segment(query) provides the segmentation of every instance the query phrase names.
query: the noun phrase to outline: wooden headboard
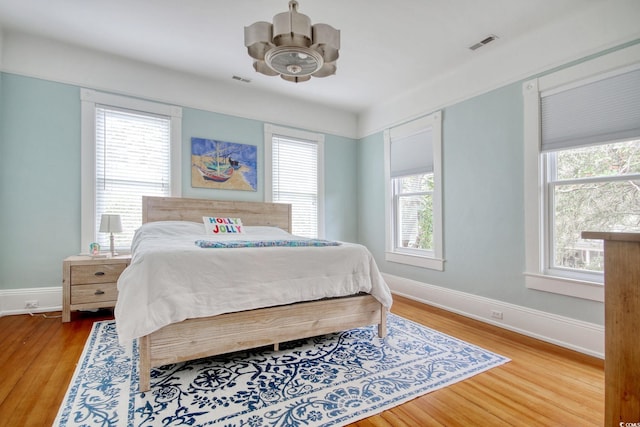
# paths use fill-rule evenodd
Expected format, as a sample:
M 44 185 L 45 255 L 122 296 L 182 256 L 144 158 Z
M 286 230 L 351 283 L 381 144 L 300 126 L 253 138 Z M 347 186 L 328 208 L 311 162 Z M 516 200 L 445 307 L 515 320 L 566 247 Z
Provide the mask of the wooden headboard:
M 240 217 L 244 226 L 273 226 L 278 227 L 291 233 L 291 205 L 278 203 L 249 202 L 239 201 L 225 201 L 206 199 L 142 196 L 142 223 L 158 221 L 178 220 L 202 222 L 202 216 L 231 217 Z

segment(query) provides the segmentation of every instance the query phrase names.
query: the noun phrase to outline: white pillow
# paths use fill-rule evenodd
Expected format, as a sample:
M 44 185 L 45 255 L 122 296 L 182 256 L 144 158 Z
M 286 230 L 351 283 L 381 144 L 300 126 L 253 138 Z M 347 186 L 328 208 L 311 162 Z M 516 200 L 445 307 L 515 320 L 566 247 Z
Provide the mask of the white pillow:
M 205 230 L 205 234 L 210 235 L 235 234 L 244 234 L 244 228 L 240 218 L 205 217 L 203 219 Z
M 155 221 L 143 224 L 137 231 L 138 234 L 145 234 L 157 236 L 178 236 L 198 234 L 202 234 L 202 227 L 201 223 L 186 221 Z

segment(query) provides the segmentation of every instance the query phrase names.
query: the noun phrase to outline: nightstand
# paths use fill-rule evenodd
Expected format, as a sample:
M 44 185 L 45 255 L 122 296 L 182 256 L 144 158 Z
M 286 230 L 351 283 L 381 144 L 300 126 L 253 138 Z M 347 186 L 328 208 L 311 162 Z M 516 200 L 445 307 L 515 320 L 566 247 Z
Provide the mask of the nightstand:
M 108 258 L 97 258 L 79 255 L 66 258 L 63 262 L 63 301 L 62 322 L 69 322 L 71 318 L 70 314 L 71 310 L 82 310 L 102 308 L 115 306 L 117 298 L 117 281 L 121 273 L 129 264 L 131 259 L 130 255 L 125 255 Z

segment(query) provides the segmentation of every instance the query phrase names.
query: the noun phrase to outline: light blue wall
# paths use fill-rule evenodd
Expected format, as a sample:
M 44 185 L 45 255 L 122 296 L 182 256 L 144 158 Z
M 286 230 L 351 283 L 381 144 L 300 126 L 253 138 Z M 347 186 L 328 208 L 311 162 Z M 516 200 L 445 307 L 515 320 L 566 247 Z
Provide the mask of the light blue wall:
M 385 200 L 384 159 L 384 141 L 382 132 L 359 140 L 357 165 L 358 189 L 357 193 L 358 209 L 358 241 L 371 251 L 381 269 L 385 266 L 383 262 L 385 245 Z
M 0 209 L 3 213 L 0 225 L 0 234 L 3 238 L 0 248 L 0 284 L 4 289 L 36 287 L 61 284 L 61 259 L 79 251 L 80 235 L 80 112 L 79 89 L 72 86 L 16 76 L 11 74 L 3 74 L 1 83 L 2 151 L 0 158 Z
M 16 289 L 61 286 L 62 258 L 80 252 L 80 92 L 78 87 L 0 72 L 0 238 L 0 289 Z M 186 197 L 217 198 L 231 200 L 262 201 L 264 196 L 263 143 L 263 122 L 188 108 L 184 108 L 182 128 L 182 194 Z M 191 187 L 190 168 L 190 139 L 192 135 L 254 145 L 258 147 L 260 173 L 257 192 L 200 189 Z M 357 141 L 325 134 L 326 179 L 325 192 L 326 237 L 330 239 L 356 241 L 356 202 L 353 196 L 356 190 L 356 169 Z
M 355 196 L 357 192 L 357 141 L 347 138 L 330 135 L 325 135 L 325 230 L 326 238 L 354 242 L 358 241 L 357 225 L 358 221 L 357 208 L 357 200 Z
M 526 289 L 524 281 L 524 238 L 523 157 L 524 153 L 523 130 L 523 106 L 521 83 L 516 83 L 443 109 L 443 199 L 445 272 L 441 272 L 384 261 L 384 194 L 380 189 L 384 186 L 383 167 L 383 137 L 380 133 L 359 141 L 358 154 L 358 182 L 359 238 L 373 253 L 382 271 L 430 284 L 596 323 L 603 324 L 603 307 L 601 303 Z

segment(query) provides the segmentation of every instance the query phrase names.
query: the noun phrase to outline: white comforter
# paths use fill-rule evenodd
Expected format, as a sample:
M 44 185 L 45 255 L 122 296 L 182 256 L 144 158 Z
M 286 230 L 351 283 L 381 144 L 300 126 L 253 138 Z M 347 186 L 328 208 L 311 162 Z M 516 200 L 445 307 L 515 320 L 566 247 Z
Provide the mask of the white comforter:
M 343 243 L 339 246 L 315 247 L 237 248 L 199 248 L 194 242 L 200 239 L 239 240 L 267 240 L 300 239 L 280 229 L 271 227 L 245 227 L 246 233 L 238 235 L 225 235 L 214 237 L 204 234 L 203 224 L 183 221 L 166 221 L 145 224 L 136 232 L 132 244 L 132 260 L 130 265 L 121 275 L 118 281 L 118 296 L 115 312 L 117 331 L 121 343 L 146 335 L 166 325 L 187 319 L 324 298 L 351 295 L 361 292 L 370 293 L 386 307 L 390 308 L 392 299 L 389 289 L 383 279 L 370 252 L 362 245 Z

